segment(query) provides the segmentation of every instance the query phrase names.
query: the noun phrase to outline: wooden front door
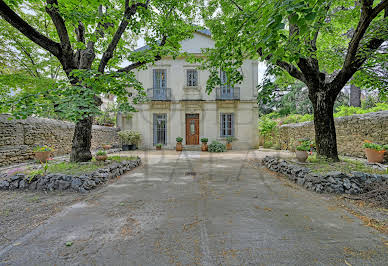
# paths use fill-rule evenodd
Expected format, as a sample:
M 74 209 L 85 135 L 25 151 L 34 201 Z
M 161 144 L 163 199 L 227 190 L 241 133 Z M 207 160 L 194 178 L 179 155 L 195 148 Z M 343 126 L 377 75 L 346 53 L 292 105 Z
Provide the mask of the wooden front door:
M 199 143 L 199 114 L 186 114 L 186 145 L 198 145 Z

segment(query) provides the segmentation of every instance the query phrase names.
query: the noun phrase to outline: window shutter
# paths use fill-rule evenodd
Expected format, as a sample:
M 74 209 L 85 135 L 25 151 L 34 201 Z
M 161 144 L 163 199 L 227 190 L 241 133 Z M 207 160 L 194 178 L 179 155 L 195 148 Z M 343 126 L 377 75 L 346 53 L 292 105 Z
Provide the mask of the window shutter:
M 198 86 L 198 71 L 197 70 L 193 70 L 193 86 Z
M 155 146 L 157 143 L 156 144 L 157 140 L 157 114 L 153 114 L 153 145 Z
M 232 129 L 231 130 L 232 136 L 235 136 L 235 132 L 234 121 L 234 113 L 232 113 L 231 116 L 231 123 Z
M 167 72 L 164 68 L 164 70 L 162 70 L 163 76 L 162 83 L 162 87 L 165 88 L 167 87 Z
M 223 115 L 224 114 L 220 113 L 220 137 L 223 137 Z

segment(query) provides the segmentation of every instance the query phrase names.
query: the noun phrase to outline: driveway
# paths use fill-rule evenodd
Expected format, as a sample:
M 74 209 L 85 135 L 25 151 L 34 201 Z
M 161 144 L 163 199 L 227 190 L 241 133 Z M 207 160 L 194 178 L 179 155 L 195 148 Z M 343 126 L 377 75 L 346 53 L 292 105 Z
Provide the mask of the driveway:
M 0 249 L 0 265 L 286 265 L 386 265 L 388 258 L 388 238 L 371 228 L 362 225 L 360 220 L 343 210 L 335 207 L 327 197 L 306 191 L 258 166 L 252 160 L 264 155 L 255 151 L 218 154 L 191 152 L 160 151 L 142 154 L 143 166 L 122 176 L 119 180 L 93 192 L 85 199 L 67 208 L 9 246 Z

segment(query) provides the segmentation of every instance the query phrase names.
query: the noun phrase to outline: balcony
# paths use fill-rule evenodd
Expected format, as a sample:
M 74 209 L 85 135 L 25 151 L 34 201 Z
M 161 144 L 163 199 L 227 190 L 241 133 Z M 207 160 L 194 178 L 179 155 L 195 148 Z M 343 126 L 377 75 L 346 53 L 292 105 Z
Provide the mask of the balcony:
M 171 99 L 171 88 L 151 88 L 147 90 L 147 95 L 150 100 L 155 101 L 170 101 Z
M 232 87 L 224 86 L 226 87 L 216 88 L 216 100 L 240 100 L 240 88 L 238 87 Z

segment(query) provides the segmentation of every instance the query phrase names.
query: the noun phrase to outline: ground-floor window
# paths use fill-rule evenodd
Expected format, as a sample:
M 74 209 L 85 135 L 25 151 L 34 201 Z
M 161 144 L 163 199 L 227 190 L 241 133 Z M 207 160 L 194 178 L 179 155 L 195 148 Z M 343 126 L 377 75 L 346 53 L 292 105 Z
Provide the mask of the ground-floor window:
M 160 143 L 161 144 L 166 145 L 167 143 L 167 114 L 153 114 L 153 144 L 155 145 Z
M 220 116 L 220 135 L 221 137 L 234 136 L 234 114 L 232 113 L 221 113 Z

